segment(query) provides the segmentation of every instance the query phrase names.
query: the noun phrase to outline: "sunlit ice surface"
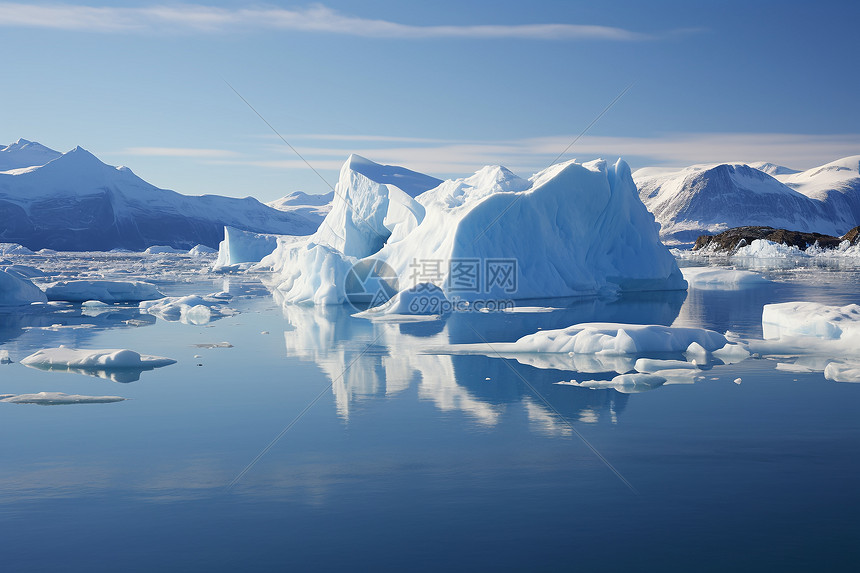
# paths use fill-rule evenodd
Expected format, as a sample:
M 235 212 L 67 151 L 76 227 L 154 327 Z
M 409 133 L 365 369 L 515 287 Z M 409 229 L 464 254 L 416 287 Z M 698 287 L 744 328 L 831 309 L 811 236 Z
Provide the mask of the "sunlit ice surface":
M 606 357 L 462 355 L 445 351 L 458 344 L 512 342 L 528 334 L 589 321 L 705 328 L 760 340 L 764 304 L 801 300 L 840 305 L 860 302 L 856 269 L 841 267 L 754 267 L 769 283 L 734 289 L 712 288 L 621 297 L 521 301 L 521 312 L 459 313 L 423 322 L 375 322 L 351 316 L 352 308 L 282 305 L 252 274 L 218 275 L 207 271 L 213 261 L 174 254 L 54 254 L 16 258 L 51 275 L 46 280 L 104 279 L 147 280 L 168 296 L 223 294 L 225 312 L 199 324 L 141 313 L 137 304 L 94 306 L 61 303 L 0 310 L 0 348 L 11 362 L 0 364 L 0 394 L 15 396 L 51 392 L 82 396 L 126 398 L 115 402 L 53 404 L 1 403 L 0 523 L 4 534 L 4 570 L 238 570 L 366 568 L 376 570 L 558 569 L 615 570 L 625 568 L 700 569 L 848 570 L 857 559 L 856 532 L 860 384 L 827 380 L 815 357 L 796 354 L 756 356 L 733 364 L 710 358 L 698 361 L 694 377 L 678 375 L 657 386 L 611 386 L 612 379 L 644 359 L 659 366 L 691 361 L 685 355 Z M 62 346 L 90 349 L 130 349 L 142 354 L 172 358 L 178 363 L 128 376 L 29 369 L 19 361 L 38 350 Z M 572 386 L 570 380 L 608 383 Z

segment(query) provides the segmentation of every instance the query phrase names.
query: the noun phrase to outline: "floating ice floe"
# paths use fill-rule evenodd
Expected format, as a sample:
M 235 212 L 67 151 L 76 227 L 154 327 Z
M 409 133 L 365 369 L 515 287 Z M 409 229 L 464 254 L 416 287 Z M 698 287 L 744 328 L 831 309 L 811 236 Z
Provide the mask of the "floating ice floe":
M 279 243 L 277 250 L 263 262 L 275 270 L 282 299 L 292 303 L 341 304 L 355 294 L 346 286 L 356 264 L 384 263 L 386 275 L 399 285 L 391 294 L 420 282 L 433 282 L 449 300 L 499 300 L 590 295 L 598 293 L 686 289 L 686 285 L 672 256 L 659 240 L 656 222 L 639 199 L 628 165 L 620 160 L 612 166 L 601 160 L 583 164 L 572 161 L 555 165 L 525 181 L 501 166 L 487 166 L 471 177 L 438 183 L 427 178 L 406 192 L 387 171 L 394 169 L 352 155 L 342 168 L 333 207 L 315 235 L 306 239 Z M 422 264 L 440 262 L 433 272 L 423 273 Z M 463 276 L 459 271 L 471 261 L 473 267 Z
M 164 294 L 160 292 L 156 286 L 150 283 L 141 281 L 84 280 L 74 280 L 57 282 L 47 286 L 45 292 L 49 300 L 75 302 L 100 301 L 104 303 L 137 302 L 163 298 Z
M 556 384 L 582 387 L 593 389 L 613 389 L 623 393 L 638 393 L 652 390 L 661 386 L 667 382 L 666 378 L 653 374 L 634 373 L 630 374 L 621 374 L 609 380 L 590 380 L 579 382 L 572 380 L 559 382 Z
M 34 303 L 42 303 L 47 302 L 47 298 L 44 292 L 35 285 L 29 280 L 18 275 L 0 269 L 0 307 L 5 306 L 19 306 L 28 305 Z
M 765 305 L 763 309 L 762 318 L 763 337 L 767 340 L 793 338 L 814 339 L 822 341 L 840 342 L 840 346 L 852 348 L 860 355 L 860 305 L 852 304 L 841 307 L 824 305 L 819 303 L 799 301 Z
M 12 361 L 9 353 L 8 350 L 2 349 L 0 349 L 0 364 L 10 364 Z
M 141 372 L 176 363 L 176 360 L 159 356 L 143 355 L 129 349 L 75 349 L 61 346 L 57 348 L 42 349 L 22 359 L 20 364 L 42 370 L 78 373 L 110 379 L 120 382 L 129 382 L 138 380 Z
M 751 271 L 716 268 L 712 267 L 683 267 L 681 271 L 690 288 L 701 289 L 738 289 L 772 283 L 759 274 Z
M 126 398 L 115 396 L 89 396 L 72 394 L 72 395 L 59 392 L 41 392 L 37 393 L 14 395 L 0 395 L 0 402 L 23 404 L 52 405 L 86 404 L 107 403 L 117 402 L 126 400 Z
M 723 334 L 702 328 L 671 327 L 656 325 L 641 325 L 617 323 L 582 323 L 562 329 L 540 331 L 523 337 L 512 343 L 472 344 L 451 345 L 450 349 L 456 353 L 477 353 L 484 354 L 488 352 L 511 353 L 560 353 L 614 355 L 633 355 L 647 353 L 680 353 L 686 351 L 694 342 L 710 353 L 726 346 L 728 342 Z
M 236 314 L 236 311 L 223 306 L 232 296 L 225 293 L 214 293 L 206 296 L 192 295 L 180 297 L 166 297 L 156 300 L 144 301 L 140 303 L 139 308 L 140 312 L 150 314 L 167 321 L 198 325 L 206 324 L 215 319 Z
M 795 372 L 823 372 L 826 378 L 841 382 L 860 382 L 860 305 L 831 306 L 813 302 L 800 301 L 765 305 L 762 315 L 763 341 L 749 341 L 749 348 L 764 355 L 775 355 L 798 354 L 793 362 L 780 361 L 775 367 L 780 370 Z

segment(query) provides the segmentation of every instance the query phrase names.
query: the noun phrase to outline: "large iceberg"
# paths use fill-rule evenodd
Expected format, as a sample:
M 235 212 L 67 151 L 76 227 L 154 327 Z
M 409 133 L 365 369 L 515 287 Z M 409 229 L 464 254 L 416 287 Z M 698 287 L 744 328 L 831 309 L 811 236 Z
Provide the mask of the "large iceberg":
M 332 210 L 314 235 L 307 239 L 285 241 L 262 263 L 277 272 L 279 292 L 288 303 L 339 304 L 362 294 L 363 302 L 375 305 L 399 291 L 424 282 L 440 288 L 448 299 L 466 301 L 578 296 L 622 292 L 685 289 L 686 285 L 674 259 L 658 238 L 658 226 L 640 200 L 627 163 L 620 160 L 612 165 L 600 159 L 585 164 L 570 161 L 552 166 L 524 180 L 501 166 L 487 166 L 468 178 L 446 181 L 420 193 L 435 181 L 353 156 L 342 167 Z M 373 290 L 385 290 L 388 297 L 374 298 Z

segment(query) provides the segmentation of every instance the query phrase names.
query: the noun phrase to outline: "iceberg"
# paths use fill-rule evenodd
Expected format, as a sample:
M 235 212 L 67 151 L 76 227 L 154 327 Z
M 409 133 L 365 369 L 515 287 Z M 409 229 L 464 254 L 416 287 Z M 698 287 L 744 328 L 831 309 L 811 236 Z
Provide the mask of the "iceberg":
M 7 270 L 4 268 L 0 268 L 0 307 L 7 306 L 19 306 L 28 305 L 34 303 L 43 303 L 48 301 L 46 294 L 29 280 L 13 270 Z
M 639 199 L 628 165 L 621 160 L 610 166 L 603 159 L 582 164 L 574 161 L 554 165 L 525 181 L 501 166 L 487 166 L 469 178 L 446 181 L 420 192 L 435 181 L 404 174 L 388 166 L 382 166 L 352 155 L 342 168 L 332 209 L 315 234 L 304 240 L 283 241 L 263 263 L 275 271 L 280 293 L 288 303 L 340 304 L 354 300 L 348 281 L 364 286 L 367 272 L 390 293 L 375 304 L 421 282 L 437 286 L 448 300 L 502 300 L 593 295 L 603 293 L 686 289 L 686 284 L 671 253 L 660 243 L 656 222 Z M 374 293 L 359 290 L 359 294 L 375 302 Z M 409 178 L 407 192 L 396 185 Z
M 163 298 L 165 296 L 153 284 L 141 281 L 82 280 L 62 281 L 48 285 L 45 290 L 48 300 L 73 302 L 100 301 L 105 303 L 136 302 Z

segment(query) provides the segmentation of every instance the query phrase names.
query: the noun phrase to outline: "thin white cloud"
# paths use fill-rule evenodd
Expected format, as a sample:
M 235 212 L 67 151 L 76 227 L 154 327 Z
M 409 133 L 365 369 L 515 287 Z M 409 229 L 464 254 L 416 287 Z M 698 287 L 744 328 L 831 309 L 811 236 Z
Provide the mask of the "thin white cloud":
M 622 137 L 588 136 L 581 138 L 562 159 L 578 158 L 584 160 L 600 157 L 612 160 L 618 157 L 624 158 L 635 167 L 654 165 L 686 166 L 699 163 L 768 161 L 799 169 L 806 169 L 847 156 L 860 154 L 860 134 L 823 135 L 759 133 L 694 133 L 690 134 L 671 134 L 654 137 Z M 322 136 L 310 135 L 292 135 L 287 138 L 316 169 L 337 169 L 350 153 L 357 153 L 377 162 L 399 165 L 440 176 L 469 174 L 486 164 L 502 164 L 524 176 L 544 168 L 573 140 L 574 135 L 533 138 L 505 141 L 473 141 L 424 143 L 418 138 L 403 138 L 416 143 L 381 147 L 379 143 L 398 143 L 397 137 L 326 134 Z M 280 169 L 308 168 L 285 146 L 269 148 L 283 157 L 277 159 L 247 161 L 240 159 L 216 162 Z M 331 141 L 334 145 L 323 147 L 317 146 L 320 141 Z
M 27 27 L 110 33 L 134 31 L 149 32 L 179 31 L 192 32 L 211 32 L 265 30 L 304 31 L 373 38 L 416 39 L 451 38 L 488 39 L 641 41 L 652 39 L 652 35 L 610 26 L 557 23 L 500 25 L 494 24 L 420 26 L 344 14 L 320 4 L 298 9 L 270 8 L 231 9 L 197 4 L 184 4 L 175 6 L 155 5 L 137 7 L 91 6 L 66 3 L 34 4 L 0 2 L 0 27 Z
M 119 153 L 128 155 L 141 156 L 174 157 L 189 158 L 212 159 L 237 157 L 241 154 L 233 151 L 218 149 L 194 148 L 154 147 L 132 147 L 123 150 Z

